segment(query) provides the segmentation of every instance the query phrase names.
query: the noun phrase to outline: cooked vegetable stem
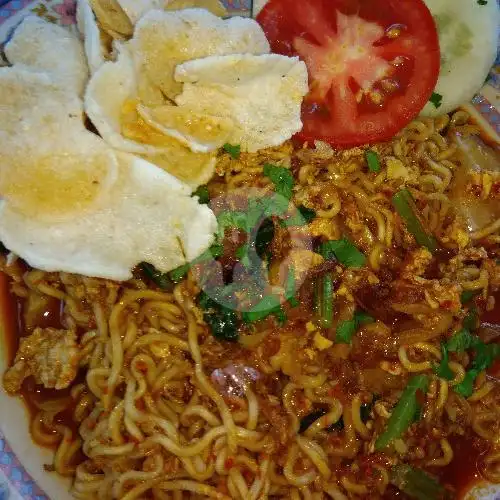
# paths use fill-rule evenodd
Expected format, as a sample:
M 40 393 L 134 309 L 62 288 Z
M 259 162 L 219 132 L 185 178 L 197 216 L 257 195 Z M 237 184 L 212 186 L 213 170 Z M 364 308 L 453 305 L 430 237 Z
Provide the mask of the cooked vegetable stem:
M 414 237 L 417 243 L 421 246 L 426 247 L 429 251 L 434 252 L 437 250 L 437 243 L 434 237 L 428 234 L 423 227 L 417 215 L 417 208 L 410 192 L 406 189 L 403 189 L 393 195 L 392 202 L 397 212 L 405 223 L 408 230 Z
M 429 382 L 429 377 L 423 374 L 414 376 L 409 381 L 398 402 L 394 408 L 388 421 L 386 429 L 377 439 L 375 443 L 375 449 L 380 450 L 384 449 L 396 439 L 402 436 L 405 431 L 409 428 L 413 421 L 419 407 L 417 396 L 418 391 L 426 393 Z

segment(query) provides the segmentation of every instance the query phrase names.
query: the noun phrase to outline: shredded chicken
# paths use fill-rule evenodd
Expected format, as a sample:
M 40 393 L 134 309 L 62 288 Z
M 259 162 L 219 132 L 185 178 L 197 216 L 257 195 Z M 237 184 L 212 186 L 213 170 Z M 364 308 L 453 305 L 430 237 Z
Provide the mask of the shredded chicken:
M 22 339 L 13 366 L 4 374 L 4 386 L 7 392 L 11 394 L 19 392 L 23 381 L 29 376 L 33 376 L 37 384 L 41 384 L 47 388 L 63 389 L 69 386 L 76 376 L 79 362 L 78 348 L 75 331 L 59 330 L 52 328 L 36 328 L 30 336 Z

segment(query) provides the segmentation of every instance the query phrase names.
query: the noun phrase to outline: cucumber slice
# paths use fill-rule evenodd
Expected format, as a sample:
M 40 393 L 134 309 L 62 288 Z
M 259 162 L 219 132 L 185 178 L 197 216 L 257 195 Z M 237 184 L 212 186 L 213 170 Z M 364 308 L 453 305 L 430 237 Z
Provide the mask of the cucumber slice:
M 441 69 L 435 92 L 442 96 L 441 105 L 437 108 L 430 102 L 423 108 L 422 115 L 429 116 L 434 116 L 452 111 L 460 105 L 469 102 L 474 95 L 482 87 L 495 60 L 497 53 L 499 18 L 499 11 L 497 0 L 487 0 L 485 4 L 476 0 L 424 0 L 427 6 L 433 15 L 438 29 L 441 53 Z
M 252 3 L 252 17 L 254 17 L 255 18 L 265 5 L 266 4 L 268 0 L 253 0 Z

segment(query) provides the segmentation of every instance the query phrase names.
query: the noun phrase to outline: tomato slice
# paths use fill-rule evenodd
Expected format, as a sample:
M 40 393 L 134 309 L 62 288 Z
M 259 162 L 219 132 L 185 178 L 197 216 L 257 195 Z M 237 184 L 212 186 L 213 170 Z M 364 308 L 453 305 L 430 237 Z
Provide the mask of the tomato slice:
M 273 52 L 291 56 L 298 55 L 308 66 L 310 91 L 303 104 L 302 117 L 304 126 L 298 137 L 305 140 L 321 139 L 337 147 L 344 148 L 390 139 L 417 115 L 429 99 L 436 84 L 440 67 L 440 55 L 437 31 L 432 16 L 422 0 L 270 0 L 257 17 L 271 45 Z

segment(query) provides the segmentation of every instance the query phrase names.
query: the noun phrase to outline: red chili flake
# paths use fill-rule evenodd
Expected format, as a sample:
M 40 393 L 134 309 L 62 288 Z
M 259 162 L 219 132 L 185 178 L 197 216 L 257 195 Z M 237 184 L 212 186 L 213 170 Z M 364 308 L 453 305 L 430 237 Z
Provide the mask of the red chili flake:
M 94 419 L 87 421 L 86 426 L 87 424 L 87 428 L 91 430 L 95 429 L 96 425 L 97 425 L 97 421 Z
M 495 182 L 492 186 L 491 190 L 491 194 L 492 194 L 495 196 L 500 194 L 500 182 Z
M 251 471 L 247 469 L 245 469 L 242 473 L 242 475 L 246 482 L 249 484 L 251 483 L 253 479 L 253 475 Z
M 473 196 L 480 197 L 482 193 L 482 186 L 478 185 L 472 184 L 468 186 L 468 190 Z
M 135 401 L 135 407 L 140 410 L 144 410 L 146 406 L 143 400 L 141 399 L 139 399 Z
M 443 309 L 452 309 L 454 305 L 453 301 L 449 300 L 445 300 L 441 302 L 440 305 Z
M 136 367 L 139 371 L 143 372 L 146 372 L 148 369 L 148 365 L 143 361 L 139 361 L 136 363 Z
M 225 495 L 229 495 L 229 491 L 226 483 L 225 480 L 221 479 L 217 486 L 217 491 Z
M 226 459 L 224 463 L 224 467 L 226 470 L 230 470 L 234 465 L 234 459 L 231 457 L 230 457 Z
M 328 394 L 330 397 L 338 399 L 341 402 L 345 404 L 347 402 L 348 398 L 346 394 L 344 392 L 340 384 L 336 384 L 333 388 L 329 389 Z

